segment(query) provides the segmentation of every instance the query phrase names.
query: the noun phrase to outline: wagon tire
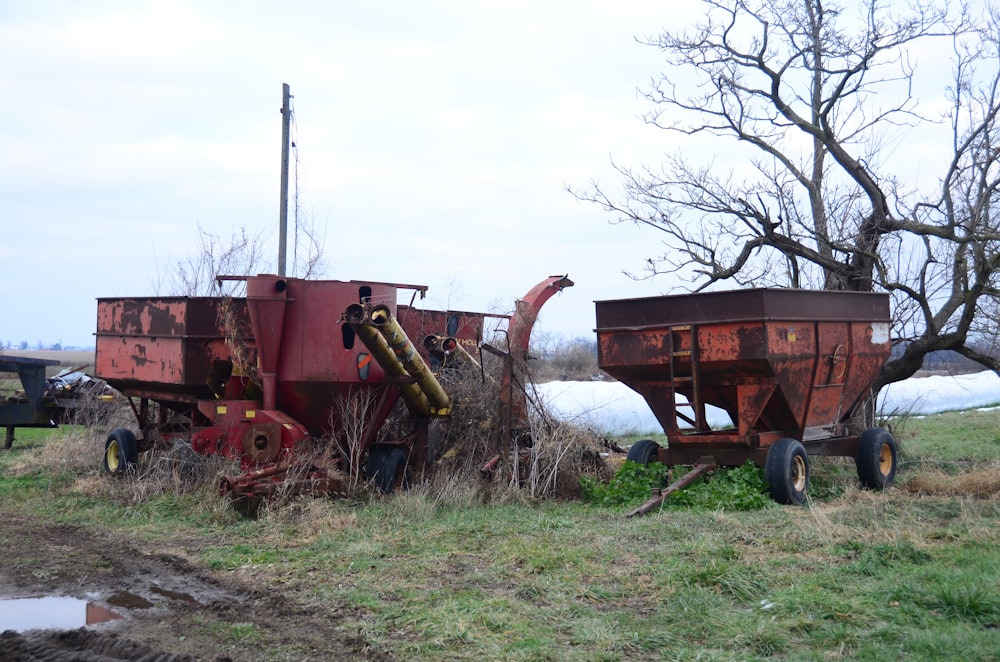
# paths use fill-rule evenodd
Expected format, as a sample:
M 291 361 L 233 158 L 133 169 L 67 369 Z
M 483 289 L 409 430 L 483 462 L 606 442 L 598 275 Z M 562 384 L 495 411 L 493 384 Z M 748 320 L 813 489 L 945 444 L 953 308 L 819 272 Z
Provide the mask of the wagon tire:
M 634 443 L 630 448 L 627 455 L 627 461 L 631 461 L 644 466 L 654 462 L 658 461 L 658 452 L 660 447 L 654 440 L 646 439 Z
M 405 470 L 409 455 L 406 449 L 398 446 L 375 446 L 370 450 L 366 473 L 368 479 L 374 483 L 383 494 L 392 494 L 398 484 L 405 486 L 406 479 Z
M 106 473 L 113 475 L 121 475 L 134 472 L 138 459 L 138 443 L 134 433 L 127 429 L 119 428 L 111 431 L 107 437 L 103 459 L 103 468 Z
M 805 502 L 809 481 L 809 463 L 805 448 L 798 440 L 783 437 L 773 444 L 768 450 L 765 462 L 765 473 L 772 499 L 780 504 L 799 505 Z
M 881 428 L 870 428 L 863 433 L 859 440 L 857 453 L 855 458 L 858 476 L 863 487 L 875 490 L 880 490 L 892 485 L 897 470 L 898 448 L 895 440 L 889 432 Z

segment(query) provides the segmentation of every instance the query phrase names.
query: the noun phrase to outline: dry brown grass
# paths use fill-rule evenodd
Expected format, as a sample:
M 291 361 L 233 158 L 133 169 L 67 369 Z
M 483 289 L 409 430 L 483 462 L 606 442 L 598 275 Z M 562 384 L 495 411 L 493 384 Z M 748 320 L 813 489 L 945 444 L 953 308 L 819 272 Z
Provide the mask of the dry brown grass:
M 297 546 L 308 544 L 319 538 L 329 535 L 333 532 L 354 529 L 357 525 L 357 514 L 341 507 L 332 500 L 301 496 L 292 496 L 276 501 L 269 501 L 263 504 L 258 514 L 259 519 L 266 520 L 272 526 L 262 527 L 265 534 L 262 539 L 277 545 L 292 545 Z M 294 529 L 294 536 L 288 536 L 288 529 Z
M 557 421 L 546 413 L 544 404 L 534 399 L 529 386 L 528 391 L 531 413 L 527 433 L 516 438 L 507 431 L 510 424 L 501 402 L 500 383 L 501 363 L 494 357 L 486 357 L 482 372 L 462 368 L 445 373 L 441 380 L 453 402 L 452 416 L 434 425 L 431 455 L 436 461 L 416 485 L 426 495 L 439 502 L 458 503 L 507 502 L 529 499 L 574 498 L 580 496 L 580 478 L 584 475 L 595 475 L 607 479 L 610 473 L 601 456 L 601 439 L 589 431 Z M 520 376 L 525 374 L 524 369 L 515 371 Z
M 923 495 L 966 497 L 989 499 L 1000 497 L 1000 466 L 978 469 L 973 469 L 965 473 L 957 474 L 951 474 L 938 470 L 923 471 L 906 481 L 901 487 L 908 492 Z
M 555 421 L 545 413 L 543 404 L 534 402 L 527 435 L 510 436 L 499 392 L 499 365 L 486 365 L 484 373 L 466 368 L 453 369 L 441 377 L 454 403 L 452 416 L 432 424 L 431 465 L 422 477 L 411 473 L 409 484 L 413 497 L 428 497 L 432 502 L 460 504 L 579 497 L 581 475 L 591 475 L 607 481 L 613 471 L 603 461 L 601 439 L 586 430 Z M 239 468 L 225 458 L 198 456 L 187 444 L 177 443 L 141 453 L 135 471 L 112 480 L 100 472 L 107 432 L 118 427 L 134 429 L 133 413 L 127 406 L 105 409 L 89 418 L 91 425 L 45 446 L 39 457 L 26 460 L 74 473 L 80 493 L 109 497 L 121 504 L 141 504 L 160 494 L 214 493 L 221 475 L 239 473 Z M 338 436 L 315 440 L 303 447 L 299 464 L 288 471 L 284 485 L 291 486 L 315 467 L 321 467 L 341 482 L 338 497 L 366 500 L 377 496 L 377 490 L 364 479 L 363 426 L 377 403 L 369 391 L 348 392 L 331 411 L 331 426 Z M 295 489 L 280 489 L 264 503 L 253 503 L 253 516 L 296 520 L 304 516 L 315 516 L 322 506 L 305 506 Z M 391 441 L 409 423 L 401 404 L 402 416 L 389 420 L 383 441 Z M 344 474 L 335 468 L 344 460 L 352 470 Z M 498 458 L 489 471 L 482 470 L 492 458 Z
M 221 475 L 233 466 L 231 462 L 219 457 L 208 458 L 196 454 L 188 447 L 175 446 L 165 449 L 156 449 L 141 455 L 136 469 L 128 474 L 112 478 L 101 473 L 106 439 L 106 427 L 74 427 L 64 428 L 34 454 L 25 454 L 21 460 L 10 468 L 15 472 L 24 472 L 44 467 L 48 471 L 74 476 L 74 491 L 85 495 L 109 497 L 120 503 L 136 504 L 145 502 L 154 496 L 167 493 L 215 492 Z

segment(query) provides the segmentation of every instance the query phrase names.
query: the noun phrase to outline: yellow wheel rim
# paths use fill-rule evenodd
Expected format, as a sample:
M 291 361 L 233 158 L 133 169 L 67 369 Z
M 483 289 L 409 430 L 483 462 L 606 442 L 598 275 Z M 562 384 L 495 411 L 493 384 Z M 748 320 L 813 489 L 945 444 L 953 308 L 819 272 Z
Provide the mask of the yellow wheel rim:
M 879 465 L 879 469 L 882 476 L 888 476 L 893 467 L 892 451 L 889 444 L 882 444 L 880 450 Z
M 796 492 L 802 492 L 806 490 L 807 472 L 805 460 L 802 456 L 797 455 L 793 458 L 792 467 L 792 480 L 793 486 Z
M 118 471 L 120 462 L 119 457 L 119 447 L 117 441 L 112 440 L 108 445 L 106 451 L 106 463 L 110 473 L 115 473 Z

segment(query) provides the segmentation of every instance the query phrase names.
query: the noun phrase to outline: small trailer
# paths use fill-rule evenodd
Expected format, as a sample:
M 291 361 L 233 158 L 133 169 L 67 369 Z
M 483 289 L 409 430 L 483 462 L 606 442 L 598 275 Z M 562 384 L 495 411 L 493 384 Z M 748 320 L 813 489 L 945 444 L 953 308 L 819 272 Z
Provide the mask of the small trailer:
M 645 439 L 633 445 L 627 458 L 644 464 L 657 460 L 669 466 L 694 466 L 691 471 L 631 514 L 647 512 L 715 466 L 738 466 L 749 460 L 765 470 L 772 497 L 780 503 L 799 504 L 805 500 L 809 479 L 809 456 L 853 456 L 862 485 L 879 490 L 891 484 L 896 471 L 897 445 L 888 430 L 871 428 L 858 435 L 850 432 L 854 408 L 871 394 L 869 389 L 890 352 L 889 298 L 886 294 L 782 289 L 749 289 L 596 302 L 599 367 L 643 396 L 668 437 L 667 448 Z M 723 430 L 710 427 L 705 410 L 710 404 L 727 412 L 732 424 Z
M 266 497 L 283 488 L 298 493 L 325 494 L 338 492 L 347 476 L 368 478 L 388 493 L 402 481 L 406 467 L 419 471 L 428 463 L 432 422 L 449 416 L 454 404 L 434 372 L 452 358 L 468 356 L 483 344 L 487 318 L 507 318 L 506 347 L 492 349 L 505 358 L 497 417 L 513 439 L 527 426 L 525 394 L 514 388 L 516 368 L 526 359 L 530 332 L 542 305 L 557 292 L 574 284 L 565 275 L 545 278 L 517 302 L 512 316 L 419 309 L 413 302 L 428 289 L 422 286 L 364 281 L 312 280 L 261 275 L 235 278 L 246 281 L 246 297 L 159 297 L 98 299 L 95 373 L 129 399 L 138 429 L 119 428 L 109 432 L 102 467 L 110 474 L 127 472 L 137 464 L 140 451 L 183 444 L 202 456 L 220 455 L 240 462 L 240 474 L 222 477 L 219 492 L 235 497 Z M 387 430 L 390 416 L 402 410 L 406 421 Z M 412 291 L 408 305 L 396 302 L 402 291 Z
M 0 403 L 0 427 L 5 427 L 4 449 L 13 447 L 15 427 L 35 427 L 52 428 L 56 427 L 54 411 L 56 404 L 54 399 L 47 394 L 46 370 L 49 366 L 58 365 L 58 361 L 38 358 L 4 355 L 0 357 L 0 373 L 17 373 L 22 389 L 21 393 Z

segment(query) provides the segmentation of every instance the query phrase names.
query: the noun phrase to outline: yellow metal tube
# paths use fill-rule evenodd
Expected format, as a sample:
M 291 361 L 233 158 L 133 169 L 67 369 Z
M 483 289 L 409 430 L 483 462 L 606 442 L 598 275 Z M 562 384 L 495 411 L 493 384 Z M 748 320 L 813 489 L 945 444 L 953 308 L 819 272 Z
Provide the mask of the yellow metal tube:
M 372 323 L 378 330 L 391 350 L 410 376 L 414 378 L 430 402 L 433 414 L 439 416 L 447 416 L 451 410 L 450 398 L 392 315 L 388 307 L 384 305 L 379 305 L 372 308 L 369 315 Z
M 388 377 L 393 378 L 411 379 L 403 365 L 396 357 L 380 333 L 370 326 L 360 323 L 360 318 L 355 315 L 356 311 L 349 310 L 344 317 L 347 322 L 368 349 Z M 418 384 L 410 381 L 400 381 L 398 385 L 402 396 L 408 408 L 413 414 L 424 416 L 434 413 L 429 400 Z

